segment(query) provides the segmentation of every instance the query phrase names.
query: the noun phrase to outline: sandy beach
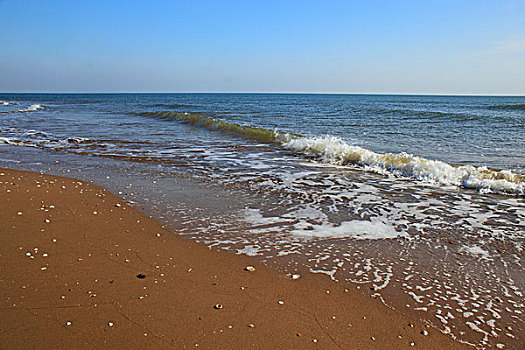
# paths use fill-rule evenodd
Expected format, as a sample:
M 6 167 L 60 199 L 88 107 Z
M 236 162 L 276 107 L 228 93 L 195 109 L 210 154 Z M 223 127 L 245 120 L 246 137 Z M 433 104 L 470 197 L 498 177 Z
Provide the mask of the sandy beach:
M 395 349 L 415 347 L 425 349 L 457 349 L 465 347 L 416 319 L 411 319 L 382 305 L 379 300 L 368 297 L 358 290 L 348 289 L 324 276 L 304 275 L 296 279 L 256 263 L 246 257 L 211 250 L 204 245 L 183 239 L 105 190 L 78 180 L 3 169 L 0 174 L 1 249 L 1 309 L 0 348 L 5 349 L 32 348 L 51 349 L 76 348 L 136 348 L 273 349 L 277 348 L 300 349 L 308 348 L 331 349 Z M 255 271 L 246 271 L 247 266 L 252 266 Z

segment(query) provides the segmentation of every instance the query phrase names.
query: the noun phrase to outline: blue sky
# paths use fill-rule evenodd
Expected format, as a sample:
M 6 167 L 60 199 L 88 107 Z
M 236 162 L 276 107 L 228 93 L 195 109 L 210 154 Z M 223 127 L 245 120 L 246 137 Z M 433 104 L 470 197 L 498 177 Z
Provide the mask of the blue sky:
M 328 92 L 373 93 L 525 94 L 525 1 L 284 1 L 189 1 L 60 1 L 0 0 L 0 92 Z

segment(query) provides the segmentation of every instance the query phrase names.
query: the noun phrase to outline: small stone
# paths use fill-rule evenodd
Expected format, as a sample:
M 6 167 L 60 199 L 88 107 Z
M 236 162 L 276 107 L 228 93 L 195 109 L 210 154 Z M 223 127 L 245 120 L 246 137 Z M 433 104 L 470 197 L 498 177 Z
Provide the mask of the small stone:
M 301 333 L 297 333 L 296 336 L 301 337 L 302 337 L 302 334 Z
M 69 321 L 67 321 L 66 324 L 68 326 L 70 326 L 72 323 Z
M 375 341 L 375 337 L 371 337 L 371 340 L 374 341 Z
M 250 328 L 254 328 L 255 326 L 255 325 L 250 323 L 248 326 Z
M 214 309 L 218 309 L 216 310 L 221 309 L 223 308 L 223 305 L 221 304 L 216 304 L 215 306 L 214 304 Z
M 156 233 L 156 236 L 159 237 L 162 235 L 160 233 Z
M 47 267 L 41 267 L 41 269 L 42 271 L 47 270 Z
M 284 301 L 280 300 L 279 299 L 278 304 L 283 305 L 284 303 Z
M 411 328 L 414 328 L 414 325 L 411 323 L 410 323 L 407 325 Z
M 425 336 L 427 336 L 429 334 L 428 331 L 424 330 L 419 333 Z
M 248 266 L 244 269 L 247 271 L 251 272 L 255 271 L 255 267 L 251 266 Z
M 43 220 L 47 223 L 50 223 L 50 220 L 48 219 Z
M 298 274 L 291 274 L 290 277 L 291 279 L 295 280 L 300 278 L 300 275 Z
M 19 215 L 22 215 L 24 213 L 20 211 L 21 212 L 16 213 Z
M 318 341 L 315 337 L 312 341 L 313 343 L 317 343 Z
M 122 204 L 119 203 L 115 204 L 115 207 L 121 207 L 121 205 Z
M 415 343 L 412 342 L 408 344 L 413 347 L 414 345 L 415 347 Z
M 147 275 L 141 273 L 136 276 L 136 277 L 140 279 L 144 279 L 146 276 Z
M 99 213 L 96 211 L 94 211 L 93 214 L 96 215 Z

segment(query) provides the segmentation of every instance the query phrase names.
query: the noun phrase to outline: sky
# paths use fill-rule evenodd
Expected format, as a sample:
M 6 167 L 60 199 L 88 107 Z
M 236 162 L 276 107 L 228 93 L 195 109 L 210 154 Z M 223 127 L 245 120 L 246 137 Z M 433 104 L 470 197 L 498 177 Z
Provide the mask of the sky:
M 445 1 L 337 1 L 251 0 L 233 1 L 177 0 L 123 1 L 0 0 L 0 92 L 275 92 L 433 94 L 478 94 L 525 95 L 525 1 Z

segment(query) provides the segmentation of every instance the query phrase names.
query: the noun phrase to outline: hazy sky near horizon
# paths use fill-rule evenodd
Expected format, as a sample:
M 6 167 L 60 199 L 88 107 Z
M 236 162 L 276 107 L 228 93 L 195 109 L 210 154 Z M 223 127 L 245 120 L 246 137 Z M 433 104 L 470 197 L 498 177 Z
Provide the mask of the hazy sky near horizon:
M 198 1 L 64 1 L 0 0 L 0 92 L 332 92 L 377 93 L 525 94 L 525 1 L 284 1 Z

